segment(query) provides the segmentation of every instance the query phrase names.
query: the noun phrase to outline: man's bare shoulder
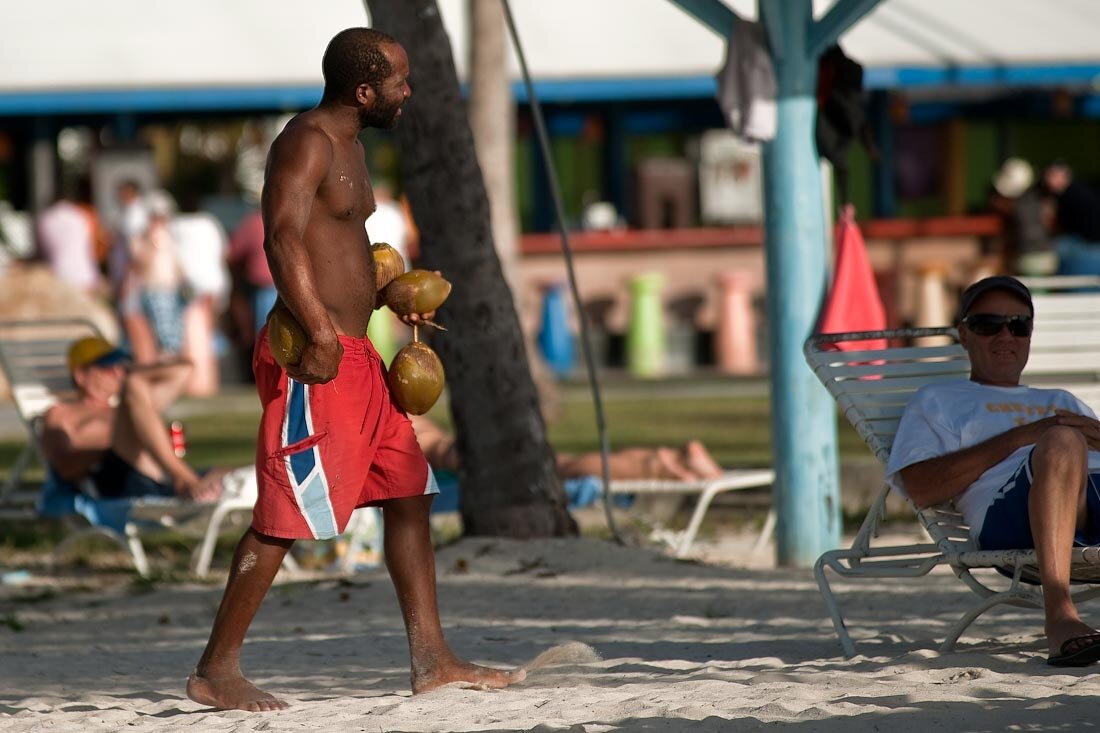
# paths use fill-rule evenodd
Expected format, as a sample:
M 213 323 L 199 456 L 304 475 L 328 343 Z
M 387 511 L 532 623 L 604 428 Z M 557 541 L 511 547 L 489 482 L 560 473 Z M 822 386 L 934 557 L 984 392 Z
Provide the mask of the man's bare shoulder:
M 80 413 L 81 406 L 78 400 L 70 398 L 59 401 L 49 408 L 43 416 L 43 425 L 48 428 L 53 427 L 57 427 L 71 421 L 74 417 Z
M 273 149 L 289 151 L 297 149 L 318 147 L 332 149 L 332 135 L 328 129 L 326 116 L 316 110 L 311 110 L 296 116 L 289 121 L 273 142 Z
M 267 183 L 279 186 L 286 183 L 308 181 L 311 186 L 324 178 L 332 164 L 335 154 L 332 138 L 321 123 L 321 119 L 310 112 L 294 117 L 273 141 L 268 162 Z
M 92 404 L 84 400 L 70 398 L 57 403 L 47 411 L 43 417 L 44 424 L 47 428 L 52 427 L 63 427 L 81 423 L 83 421 L 93 419 L 111 419 L 115 412 L 115 408 L 102 404 Z

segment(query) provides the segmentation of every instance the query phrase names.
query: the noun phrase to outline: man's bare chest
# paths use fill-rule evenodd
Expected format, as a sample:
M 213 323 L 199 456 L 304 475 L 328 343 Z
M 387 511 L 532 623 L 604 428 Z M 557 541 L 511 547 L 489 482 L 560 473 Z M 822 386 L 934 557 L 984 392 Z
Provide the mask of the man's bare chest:
M 350 221 L 363 221 L 374 211 L 374 197 L 366 167 L 360 160 L 334 164 L 319 193 L 319 198 L 324 204 L 328 214 L 334 219 Z

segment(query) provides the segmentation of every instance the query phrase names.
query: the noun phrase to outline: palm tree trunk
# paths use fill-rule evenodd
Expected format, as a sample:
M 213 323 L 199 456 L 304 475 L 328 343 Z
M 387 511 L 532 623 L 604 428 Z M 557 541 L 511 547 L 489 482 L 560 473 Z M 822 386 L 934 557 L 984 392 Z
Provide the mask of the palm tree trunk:
M 424 266 L 442 271 L 456 286 L 438 317 L 450 330 L 431 342 L 438 349 L 446 370 L 459 454 L 461 459 L 462 517 L 466 534 L 523 537 L 576 535 L 576 524 L 568 512 L 530 372 L 519 322 L 493 243 L 488 201 L 455 69 L 451 48 L 435 0 L 366 0 L 374 26 L 401 41 L 409 56 L 414 97 L 407 103 L 397 132 L 403 178 L 420 234 Z
M 517 309 L 522 312 L 526 300 L 528 304 L 538 299 L 520 291 L 519 230 L 516 210 L 514 157 L 516 112 L 508 75 L 508 35 L 503 0 L 467 0 L 469 63 L 469 118 L 490 207 L 490 218 L 495 248 Z M 541 358 L 535 343 L 534 323 L 520 324 L 526 328 L 524 335 L 528 361 L 539 398 L 542 415 L 551 420 L 560 413 L 561 399 L 557 383 Z
M 515 211 L 514 159 L 515 111 L 508 80 L 506 23 L 501 0 L 469 0 L 469 111 L 470 123 L 490 205 L 490 217 L 494 243 L 508 285 L 515 294 L 519 283 L 517 250 L 518 230 Z

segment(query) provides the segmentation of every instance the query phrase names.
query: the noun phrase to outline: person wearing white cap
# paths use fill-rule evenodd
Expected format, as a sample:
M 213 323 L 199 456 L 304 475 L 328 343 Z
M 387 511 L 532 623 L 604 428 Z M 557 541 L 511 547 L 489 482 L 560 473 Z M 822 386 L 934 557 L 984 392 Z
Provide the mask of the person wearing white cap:
M 1045 223 L 1043 194 L 1035 184 L 1035 175 L 1031 164 L 1020 158 L 1013 157 L 1006 159 L 992 179 L 994 192 L 1002 199 L 993 203 L 1003 218 L 1003 231 L 1006 253 L 1006 263 L 1016 273 L 1026 276 L 1046 276 L 1056 274 L 1059 263 L 1056 248 Z
M 1063 161 L 1055 161 L 1046 167 L 1043 173 L 1043 186 L 1054 201 L 1055 211 L 1054 215 L 1055 243 L 1060 259 L 1059 274 L 1072 275 L 1100 275 L 1100 192 L 1075 176 L 1070 166 Z

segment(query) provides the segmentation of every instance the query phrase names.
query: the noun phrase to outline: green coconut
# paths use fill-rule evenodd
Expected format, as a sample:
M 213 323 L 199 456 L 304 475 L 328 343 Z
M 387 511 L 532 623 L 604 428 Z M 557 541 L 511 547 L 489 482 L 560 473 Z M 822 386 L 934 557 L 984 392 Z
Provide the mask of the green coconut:
M 269 341 L 272 353 L 277 363 L 285 369 L 289 366 L 294 366 L 300 363 L 302 355 L 306 342 L 306 334 L 291 312 L 280 302 L 269 314 L 267 321 Z
M 451 283 L 433 271 L 414 269 L 396 277 L 381 291 L 384 301 L 397 315 L 427 314 L 440 307 L 450 294 L 452 287 Z
M 388 243 L 379 242 L 372 245 L 371 252 L 375 262 L 376 278 L 376 288 L 379 292 L 386 287 L 392 280 L 405 272 L 405 265 L 404 260 L 400 253 Z
M 388 369 L 387 378 L 390 389 L 399 405 L 409 414 L 418 415 L 426 413 L 436 402 L 443 390 L 445 377 L 442 363 L 436 353 L 428 346 L 422 342 L 414 341 L 402 348 L 394 357 Z

